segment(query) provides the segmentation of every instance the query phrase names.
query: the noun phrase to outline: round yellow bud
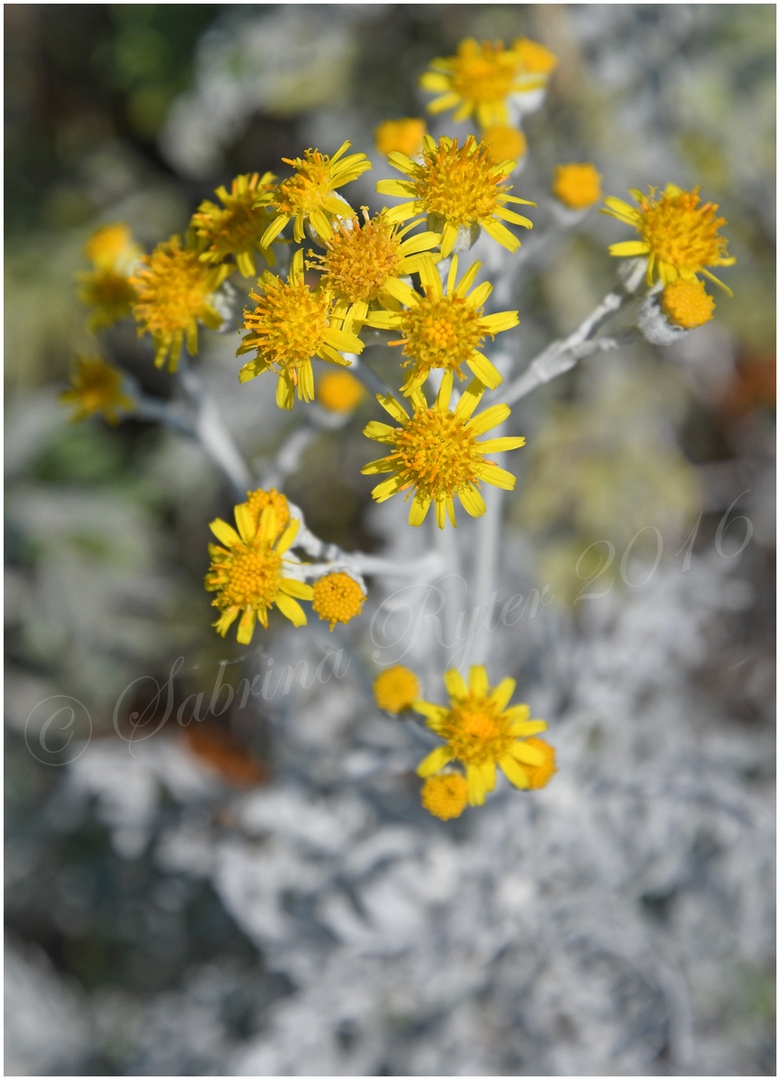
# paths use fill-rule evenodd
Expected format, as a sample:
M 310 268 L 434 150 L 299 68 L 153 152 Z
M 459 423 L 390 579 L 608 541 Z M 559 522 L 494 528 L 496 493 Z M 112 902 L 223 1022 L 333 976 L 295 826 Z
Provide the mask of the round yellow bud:
M 396 665 L 381 673 L 374 682 L 374 693 L 376 702 L 380 709 L 395 714 L 409 708 L 419 697 L 420 690 L 417 678 L 411 670 L 401 665 Z
M 415 158 L 423 146 L 423 137 L 426 133 L 426 125 L 424 120 L 415 118 L 406 118 L 395 120 L 388 120 L 377 127 L 374 133 L 376 149 L 386 156 L 395 151 L 405 154 L 409 158 Z
M 601 177 L 594 165 L 587 163 L 579 164 L 574 163 L 556 166 L 552 190 L 553 194 L 567 207 L 574 210 L 581 210 L 586 209 L 602 198 Z
M 675 282 L 668 284 L 664 287 L 661 299 L 661 306 L 664 313 L 672 323 L 685 329 L 691 329 L 702 325 L 712 318 L 715 305 L 714 299 L 707 293 L 702 282 L 695 278 L 689 279 L 678 278 Z
M 352 375 L 346 371 L 324 372 L 318 383 L 316 392 L 319 403 L 326 409 L 332 412 L 341 413 L 353 411 L 365 396 L 365 390 L 362 384 Z
M 507 125 L 497 125 L 485 130 L 481 137 L 481 141 L 489 145 L 494 158 L 497 163 L 501 163 L 506 160 L 514 160 L 518 162 L 524 157 L 527 151 L 527 139 L 522 131 Z
M 468 785 L 465 777 L 457 773 L 434 775 L 426 780 L 421 790 L 422 805 L 433 815 L 445 821 L 460 816 L 468 802 Z

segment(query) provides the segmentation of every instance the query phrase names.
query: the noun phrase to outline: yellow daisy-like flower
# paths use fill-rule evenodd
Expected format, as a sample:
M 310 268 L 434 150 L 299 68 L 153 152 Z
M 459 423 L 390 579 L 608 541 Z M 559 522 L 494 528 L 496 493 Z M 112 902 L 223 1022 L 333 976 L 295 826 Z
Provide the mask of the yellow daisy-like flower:
M 460 773 L 449 773 L 430 777 L 425 782 L 422 787 L 421 796 L 422 805 L 433 815 L 444 821 L 459 817 L 468 803 L 468 782 Z
M 250 513 L 258 524 L 264 509 L 268 506 L 273 507 L 276 513 L 277 525 L 277 534 L 283 532 L 290 520 L 289 505 L 286 497 L 271 487 L 270 489 L 259 489 L 247 493 L 247 500 L 246 504 Z
M 455 287 L 458 268 L 458 257 L 454 256 L 448 272 L 446 293 L 433 260 L 422 261 L 419 272 L 426 296 L 411 292 L 408 310 L 400 312 L 377 312 L 369 314 L 365 322 L 372 327 L 400 332 L 402 337 L 390 345 L 403 345 L 406 357 L 403 366 L 411 366 L 402 390 L 406 397 L 423 384 L 433 368 L 445 368 L 463 378 L 462 365 L 466 364 L 475 376 L 490 389 L 495 389 L 503 380 L 496 368 L 478 349 L 484 338 L 511 328 L 518 323 L 518 311 L 508 311 L 482 316 L 483 304 L 492 291 L 492 284 L 485 282 L 468 294 L 482 263 L 475 262 Z
M 269 265 L 275 265 L 275 256 L 270 248 L 263 247 L 261 240 L 269 224 L 270 215 L 268 207 L 272 197 L 273 173 L 264 173 L 262 179 L 258 173 L 238 175 L 232 182 L 230 192 L 222 185 L 215 192 L 222 203 L 222 207 L 208 200 L 203 202 L 192 218 L 191 224 L 207 246 L 200 256 L 201 261 L 212 264 L 221 262 L 233 255 L 240 273 L 246 278 L 256 274 L 254 251 L 258 250 Z
M 364 345 L 355 335 L 331 325 L 332 295 L 326 290 L 311 290 L 304 280 L 303 253 L 300 249 L 294 256 L 287 282 L 266 271 L 258 281 L 259 292 L 250 292 L 250 298 L 258 302 L 254 311 L 244 310 L 244 328 L 249 331 L 238 351 L 238 355 L 256 352 L 256 357 L 241 368 L 239 379 L 244 383 L 264 371 L 278 372 L 276 400 L 280 408 L 292 409 L 297 389 L 298 398 L 308 401 L 314 400 L 314 380 L 311 360 L 315 357 L 339 365 L 350 364 L 341 352 L 359 354 Z
M 424 778 L 433 776 L 452 761 L 458 761 L 465 767 L 468 790 L 468 801 L 471 806 L 484 804 L 486 794 L 495 788 L 497 765 L 514 786 L 525 790 L 532 785 L 524 766 L 542 768 L 547 761 L 547 755 L 539 748 L 528 744 L 527 737 L 546 730 L 547 724 L 542 720 L 529 720 L 530 709 L 524 704 L 506 708 L 515 690 L 515 680 L 506 677 L 493 691 L 489 688 L 487 671 L 483 665 L 470 668 L 469 685 L 455 669 L 445 672 L 444 681 L 450 698 L 449 707 L 422 701 L 415 702 L 413 709 L 426 718 L 427 726 L 445 740 L 445 744 L 432 752 L 418 765 L 417 774 Z
M 410 157 L 416 156 L 422 148 L 424 136 L 427 130 L 425 120 L 417 118 L 405 118 L 385 121 L 376 128 L 374 132 L 375 145 L 378 151 L 386 156 L 395 150 Z
M 276 211 L 276 215 L 261 238 L 261 245 L 267 248 L 292 218 L 294 222 L 293 231 L 295 242 L 304 240 L 304 223 L 308 219 L 317 235 L 324 240 L 332 235 L 331 218 L 344 214 L 347 208 L 341 199 L 332 195 L 336 189 L 356 179 L 373 166 L 362 152 L 342 157 L 351 144 L 346 140 L 332 157 L 321 154 L 319 150 L 306 150 L 304 158 L 282 159 L 296 170 L 294 176 L 278 184 L 270 205 Z
M 635 228 L 640 234 L 641 240 L 619 242 L 610 246 L 610 255 L 633 257 L 648 255 L 647 281 L 652 284 L 655 267 L 664 286 L 681 278 L 691 280 L 701 273 L 732 295 L 731 290 L 716 278 L 706 267 L 734 265 L 736 258 L 726 256 L 727 239 L 718 235 L 718 229 L 727 222 L 724 218 L 716 218 L 717 205 L 710 203 L 699 205 L 699 187 L 687 192 L 670 182 L 660 195 L 653 187 L 647 196 L 637 189 L 628 189 L 639 205 L 638 210 L 618 198 L 610 197 L 604 199 L 608 209 L 601 211 Z
M 401 665 L 395 665 L 380 674 L 374 681 L 373 689 L 376 702 L 380 709 L 395 714 L 399 713 L 411 707 L 414 702 L 418 699 L 420 690 L 417 677 L 411 670 Z
M 360 586 L 349 574 L 342 572 L 330 573 L 315 582 L 313 588 L 313 611 L 318 614 L 321 620 L 329 621 L 331 632 L 337 622 L 346 623 L 359 614 L 366 597 Z
M 130 279 L 138 297 L 132 309 L 138 328 L 139 337 L 147 332 L 151 334 L 155 350 L 155 366 L 162 367 L 168 358 L 170 372 L 176 371 L 182 346 L 185 341 L 189 355 L 196 355 L 198 350 L 198 321 L 212 329 L 220 328 L 223 320 L 212 304 L 213 295 L 234 268 L 224 263 L 211 269 L 200 261 L 201 250 L 190 233 L 184 246 L 179 235 L 157 245 L 151 255 L 141 257 L 139 267 Z
M 354 324 L 359 331 L 372 303 L 377 301 L 385 306 L 397 307 L 399 303 L 408 303 L 415 292 L 401 278 L 419 272 L 423 257 L 441 242 L 440 234 L 426 231 L 407 238 L 406 234 L 413 228 L 413 224 L 400 229 L 388 220 L 388 212 L 383 210 L 371 220 L 367 208 L 363 208 L 363 227 L 355 215 L 350 226 L 345 222 L 337 223 L 332 239 L 324 242 L 326 251 L 323 256 L 308 252 L 314 259 L 305 266 L 324 272 L 320 284 L 336 297 L 333 309 L 334 316 L 343 320 L 344 329 L 351 330 Z
M 579 210 L 587 209 L 602 198 L 601 177 L 594 165 L 587 163 L 572 163 L 556 166 L 552 192 L 568 209 Z
M 665 286 L 661 298 L 661 308 L 672 323 L 685 329 L 691 329 L 702 325 L 712 318 L 715 305 L 714 299 L 707 293 L 703 284 L 697 279 L 678 278 L 677 280 Z
M 59 394 L 59 400 L 63 405 L 76 406 L 76 411 L 70 419 L 74 422 L 78 422 L 96 413 L 102 413 L 106 420 L 113 425 L 119 422 L 119 411 L 131 411 L 135 409 L 135 402 L 121 391 L 122 373 L 101 358 L 77 357 L 75 361 L 75 368 L 70 377 L 71 387 Z
M 412 199 L 388 211 L 388 220 L 394 222 L 406 221 L 420 214 L 427 214 L 429 227 L 442 234 L 441 252 L 445 258 L 452 253 L 460 229 L 471 230 L 481 226 L 492 238 L 514 253 L 521 245 L 520 241 L 502 223 L 501 219 L 529 228 L 533 227 L 530 220 L 505 207 L 510 202 L 534 206 L 532 202 L 507 194 L 513 187 L 504 185 L 515 163 L 508 160 L 497 164 L 489 147 L 469 136 L 461 148 L 456 141 L 442 136 L 438 144 L 427 134 L 424 140 L 423 160 L 420 164 L 399 153 L 390 153 L 389 162 L 411 179 L 403 181 L 385 180 L 377 183 L 377 191 L 382 194 Z
M 411 401 L 414 411 L 411 417 L 395 397 L 376 395 L 380 404 L 401 426 L 397 428 L 373 420 L 364 430 L 365 435 L 393 449 L 387 457 L 371 462 L 362 469 L 363 474 L 393 473 L 375 487 L 371 495 L 380 504 L 402 490 L 413 496 L 409 517 L 410 525 L 421 526 L 432 501 L 435 506 L 437 526 L 444 529 L 446 516 L 455 527 L 454 498 L 456 494 L 469 515 L 477 517 L 485 513 L 485 504 L 477 485 L 482 481 L 512 491 L 517 480 L 512 474 L 486 459 L 484 455 L 517 448 L 525 444 L 524 437 L 500 437 L 478 443 L 477 436 L 499 425 L 510 415 L 509 405 L 493 405 L 476 416 L 472 415 L 485 390 L 485 385 L 476 378 L 469 385 L 452 412 L 449 407 L 454 375 L 451 369 L 444 376 L 435 403 L 431 408 L 420 388 L 412 392 Z
M 510 119 L 507 101 L 512 95 L 546 86 L 547 73 L 527 46 L 518 49 L 518 41 L 508 50 L 503 43 L 478 42 L 472 38 L 460 42 L 456 56 L 435 59 L 430 63 L 433 70 L 420 76 L 420 85 L 423 89 L 440 95 L 427 105 L 427 110 L 433 114 L 456 108 L 453 119 L 456 123 L 475 114 L 479 127 L 486 128 L 499 124 L 508 124 Z
M 307 624 L 306 615 L 298 603 L 298 599 L 311 600 L 314 594 L 311 586 L 284 576 L 284 563 L 294 563 L 283 557 L 293 543 L 299 527 L 299 520 L 292 520 L 279 538 L 276 511 L 270 504 L 264 508 L 258 521 L 245 502 L 234 509 L 237 531 L 221 519 L 214 520 L 209 527 L 221 543 L 209 545 L 211 565 L 205 579 L 205 588 L 218 594 L 212 602 L 222 613 L 214 625 L 223 638 L 236 618 L 241 615 L 237 633 L 238 643 L 246 645 L 251 642 L 256 620 L 267 628 L 269 611 L 275 606 L 297 627 Z
M 318 382 L 316 390 L 317 399 L 323 408 L 331 412 L 338 413 L 352 412 L 364 399 L 366 392 L 364 386 L 352 375 L 347 371 L 333 371 L 324 373 Z

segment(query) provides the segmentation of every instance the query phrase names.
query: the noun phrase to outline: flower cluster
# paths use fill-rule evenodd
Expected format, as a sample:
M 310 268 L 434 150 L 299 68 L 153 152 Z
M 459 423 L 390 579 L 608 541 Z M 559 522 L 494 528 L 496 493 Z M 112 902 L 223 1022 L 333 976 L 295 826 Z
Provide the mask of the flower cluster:
M 546 741 L 535 737 L 547 728 L 546 721 L 530 718 L 530 709 L 525 703 L 508 707 L 515 689 L 515 680 L 506 677 L 495 689 L 490 689 L 486 668 L 480 665 L 470 668 L 468 685 L 458 671 L 450 670 L 443 675 L 450 702 L 444 706 L 421 700 L 414 701 L 412 708 L 425 718 L 428 728 L 444 741 L 418 765 L 417 774 L 426 781 L 422 793 L 423 805 L 434 815 L 445 820 L 459 815 L 467 804 L 477 806 L 484 804 L 486 795 L 496 787 L 497 766 L 512 785 L 520 789 L 538 789 L 547 785 L 555 772 L 555 751 Z M 452 771 L 454 762 L 463 771 Z
M 513 491 L 516 476 L 493 459 L 526 443 L 510 426 L 510 407 L 495 397 L 512 363 L 511 332 L 520 324 L 518 310 L 495 310 L 481 260 L 464 257 L 479 240 L 508 266 L 507 297 L 523 231 L 534 226 L 517 208 L 537 204 L 515 193 L 510 179 L 529 150 L 521 117 L 541 103 L 558 60 L 546 46 L 519 37 L 510 44 L 464 40 L 454 56 L 435 59 L 420 81 L 434 116 L 453 110 L 455 121 L 474 123 L 477 132 L 456 138 L 428 133 L 421 118 L 390 119 L 375 130 L 376 146 L 401 178 L 380 179 L 375 191 L 401 203 L 357 212 L 342 192 L 349 184 L 366 184 L 373 163 L 346 140 L 332 155 L 311 147 L 282 162 L 289 176 L 255 172 L 238 175 L 199 205 L 184 229 L 143 255 L 126 224 L 103 225 L 89 240 L 84 253 L 92 268 L 78 277 L 81 300 L 90 308 L 89 330 L 96 334 L 131 316 L 140 338 L 150 339 L 154 365 L 176 374 L 183 351 L 198 354 L 200 327 L 234 332 L 239 383 L 256 379 L 283 411 L 315 401 L 310 428 L 347 426 L 370 388 L 392 423 L 371 418 L 362 432 L 385 452 L 361 469 L 378 479 L 371 495 L 378 504 L 403 494 L 410 526 L 456 527 L 456 501 L 471 518 L 485 515 L 484 485 Z M 215 519 L 205 584 L 220 615 L 213 625 L 223 638 L 236 621 L 238 644 L 250 645 L 257 622 L 266 629 L 275 610 L 298 628 L 308 621 L 302 601 L 332 630 L 359 616 L 368 597 L 359 561 L 312 536 L 282 492 L 258 487 L 234 508 L 235 525 Z M 445 672 L 448 706 L 421 700 L 420 681 L 411 670 L 397 665 L 378 677 L 374 689 L 378 708 L 404 719 L 416 711 L 442 743 L 419 764 L 423 806 L 442 821 L 458 817 L 467 805 L 479 806 L 496 786 L 498 769 L 518 789 L 542 789 L 555 773 L 555 751 L 538 735 L 547 728 L 525 705 L 509 706 L 516 684 L 508 677 L 491 690 L 484 666 L 472 666 L 468 682 L 455 670 Z M 645 273 L 648 287 L 635 323 L 648 339 L 664 344 L 712 318 L 714 304 L 700 275 L 728 290 L 710 271 L 732 265 L 717 206 L 671 183 L 647 194 L 631 188 L 637 207 L 608 196 L 604 212 L 635 229 L 639 238 L 612 243 L 609 254 L 638 260 L 630 279 Z M 62 402 L 75 407 L 76 421 L 99 413 L 111 424 L 131 409 L 155 413 L 117 368 L 96 356 L 79 358 Z M 567 162 L 554 168 L 551 210 L 558 224 L 571 226 L 602 198 L 602 178 L 593 162 Z M 377 342 L 397 349 L 393 376 L 376 372 L 362 354 Z M 526 374 L 511 384 L 506 400 L 519 400 Z M 505 333 L 508 346 L 501 361 L 490 345 Z M 302 562 L 296 551 L 324 559 L 315 565 Z M 184 387 L 192 386 L 193 370 L 182 373 Z M 326 367 L 315 380 L 316 360 Z

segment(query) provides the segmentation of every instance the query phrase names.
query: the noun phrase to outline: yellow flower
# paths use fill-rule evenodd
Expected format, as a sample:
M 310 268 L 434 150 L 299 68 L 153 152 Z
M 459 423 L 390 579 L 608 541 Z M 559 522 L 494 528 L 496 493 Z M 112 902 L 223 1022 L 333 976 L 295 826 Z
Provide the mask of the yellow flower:
M 440 95 L 427 105 L 428 112 L 437 113 L 455 108 L 454 122 L 464 120 L 474 114 L 480 127 L 487 128 L 499 124 L 508 124 L 510 119 L 507 101 L 512 95 L 546 86 L 547 73 L 534 50 L 527 47 L 535 44 L 520 38 L 509 50 L 500 42 L 479 44 L 475 39 L 466 39 L 460 43 L 456 56 L 436 59 L 430 63 L 433 70 L 420 76 L 420 85 L 423 89 Z M 537 50 L 545 47 L 535 46 Z
M 77 275 L 79 285 L 78 294 L 80 301 L 94 310 L 91 314 L 87 324 L 88 329 L 92 334 L 110 326 L 129 315 L 133 305 L 137 299 L 137 294 L 126 273 L 105 265 L 89 272 L 84 272 Z
M 523 70 L 527 73 L 548 76 L 553 72 L 557 65 L 557 57 L 546 46 L 526 38 L 518 38 L 513 43 L 512 49 L 519 57 Z
M 311 586 L 284 576 L 284 564 L 295 561 L 282 558 L 293 543 L 299 527 L 299 520 L 293 520 L 277 540 L 278 531 L 276 511 L 272 505 L 265 506 L 258 521 L 245 502 L 234 509 L 238 531 L 219 518 L 209 525 L 221 545 L 210 544 L 211 565 L 205 580 L 206 590 L 217 592 L 213 603 L 222 613 L 214 625 L 223 638 L 237 617 L 241 615 L 237 635 L 238 642 L 245 645 L 251 642 L 256 620 L 268 628 L 268 611 L 275 606 L 297 627 L 306 624 L 306 616 L 297 599 L 312 600 L 313 594 Z
M 497 162 L 503 162 L 510 159 L 518 164 L 527 153 L 527 139 L 523 132 L 513 127 L 505 125 L 496 125 L 482 132 L 481 141 L 490 148 L 494 158 Z
M 138 298 L 133 307 L 133 315 L 138 325 L 138 337 L 147 332 L 151 334 L 155 350 L 155 366 L 162 367 L 169 359 L 169 371 L 176 371 L 182 346 L 185 342 L 190 356 L 198 352 L 198 321 L 213 329 L 221 327 L 222 318 L 212 305 L 212 296 L 233 269 L 224 263 L 214 268 L 207 267 L 199 260 L 200 250 L 188 234 L 186 247 L 178 235 L 158 244 L 151 255 L 142 256 L 139 266 L 129 283 L 137 290 Z
M 332 194 L 336 189 L 358 178 L 363 172 L 372 168 L 370 161 L 361 153 L 341 157 L 352 143 L 346 140 L 332 158 L 322 154 L 317 150 L 306 150 L 304 158 L 282 159 L 296 170 L 295 175 L 279 184 L 269 205 L 278 212 L 261 238 L 261 245 L 267 249 L 290 220 L 294 219 L 294 238 L 298 243 L 304 239 L 304 223 L 307 218 L 320 239 L 328 239 L 332 234 L 331 219 L 344 213 L 348 208 L 341 199 Z
M 350 223 L 338 222 L 332 238 L 324 242 L 326 252 L 323 256 L 312 253 L 313 261 L 306 263 L 307 267 L 323 271 L 321 285 L 336 296 L 333 311 L 334 317 L 342 319 L 344 330 L 351 330 L 353 325 L 359 330 L 372 303 L 377 301 L 386 306 L 398 307 L 398 302 L 407 303 L 414 292 L 401 278 L 418 272 L 425 253 L 438 246 L 441 240 L 440 234 L 426 231 L 405 239 L 413 224 L 401 229 L 389 221 L 387 211 L 382 211 L 371 220 L 366 208 L 362 208 L 364 220 L 362 228 L 356 215 Z
M 130 267 L 140 253 L 140 247 L 132 242 L 131 231 L 123 222 L 101 227 L 92 234 L 85 246 L 84 253 L 93 265 L 92 271 L 77 274 L 79 300 L 94 310 L 87 324 L 90 332 L 94 333 L 117 322 L 128 315 L 136 298 L 136 293 L 128 279 Z
M 310 401 L 314 399 L 314 381 L 311 360 L 315 357 L 339 365 L 349 365 L 342 352 L 357 354 L 363 350 L 363 344 L 355 335 L 330 325 L 332 295 L 325 290 L 311 290 L 304 280 L 303 253 L 301 249 L 294 255 L 287 283 L 267 271 L 258 280 L 258 292 L 250 292 L 250 298 L 258 302 L 254 311 L 244 310 L 244 328 L 249 331 L 238 351 L 238 355 L 256 351 L 256 357 L 240 369 L 240 382 L 245 382 L 264 371 L 278 372 L 276 400 L 280 408 L 291 409 L 294 403 L 296 386 L 299 399 Z
M 329 411 L 337 413 L 351 412 L 358 406 L 365 396 L 366 391 L 361 383 L 347 371 L 329 371 L 324 373 L 318 382 L 316 390 L 317 399 L 322 406 Z
M 419 683 L 415 674 L 409 669 L 401 665 L 396 665 L 379 674 L 374 682 L 373 689 L 376 702 L 380 709 L 395 714 L 410 708 L 419 695 Z
M 273 487 L 267 490 L 259 489 L 247 493 L 247 500 L 246 504 L 252 516 L 258 524 L 264 509 L 268 506 L 273 507 L 276 513 L 277 523 L 277 534 L 283 532 L 289 521 L 290 517 L 288 501 L 284 495 L 278 492 Z
M 372 420 L 363 431 L 365 435 L 392 448 L 389 456 L 369 463 L 361 470 L 365 474 L 393 473 L 374 488 L 372 496 L 380 504 L 402 490 L 413 496 L 409 517 L 410 526 L 421 525 L 433 500 L 438 528 L 445 528 L 445 515 L 455 527 L 454 498 L 456 494 L 470 516 L 479 516 L 485 513 L 485 504 L 477 485 L 482 481 L 512 491 L 516 481 L 512 474 L 485 459 L 485 454 L 514 449 L 524 445 L 524 437 L 502 437 L 478 443 L 477 436 L 502 423 L 510 414 L 509 406 L 502 404 L 495 405 L 472 417 L 486 387 L 477 378 L 471 382 L 452 412 L 449 407 L 454 375 L 451 370 L 445 374 L 434 406 L 430 408 L 420 388 L 412 392 L 411 401 L 414 411 L 411 417 L 393 396 L 376 395 L 383 408 L 402 426 L 396 428 Z
M 420 214 L 427 214 L 430 229 L 442 233 L 441 253 L 445 258 L 452 252 L 460 230 L 481 227 L 495 240 L 514 253 L 520 246 L 520 241 L 502 224 L 501 219 L 530 228 L 533 224 L 530 220 L 505 207 L 507 202 L 535 205 L 531 202 L 508 194 L 513 188 L 504 186 L 515 162 L 496 163 L 490 149 L 469 136 L 461 148 L 456 141 L 442 136 L 438 144 L 426 134 L 422 163 L 418 163 L 399 153 L 389 154 L 390 163 L 411 178 L 405 181 L 387 180 L 377 183 L 377 191 L 382 194 L 412 199 L 388 211 L 388 220 L 395 222 L 405 221 Z
M 648 196 L 636 189 L 629 189 L 639 206 L 639 210 L 617 198 L 609 197 L 604 200 L 609 209 L 601 211 L 635 228 L 640 234 L 641 240 L 623 242 L 611 245 L 610 254 L 616 256 L 648 256 L 647 281 L 652 285 L 655 266 L 664 285 L 674 282 L 679 277 L 690 281 L 700 272 L 733 296 L 730 290 L 705 268 L 709 266 L 729 266 L 737 262 L 735 258 L 726 256 L 727 239 L 718 235 L 718 228 L 726 223 L 725 219 L 716 217 L 717 206 L 711 203 L 699 205 L 698 187 L 690 191 L 685 191 L 670 182 L 660 194 L 652 187 Z
M 463 378 L 462 365 L 466 364 L 475 376 L 490 389 L 495 389 L 502 381 L 502 377 L 492 363 L 478 350 L 484 338 L 511 328 L 518 324 L 518 312 L 510 311 L 483 316 L 481 307 L 492 291 L 491 283 L 485 282 L 468 294 L 482 263 L 475 262 L 455 287 L 458 268 L 458 257 L 454 256 L 448 272 L 447 289 L 445 294 L 437 269 L 430 258 L 421 264 L 419 272 L 426 296 L 411 292 L 408 310 L 400 312 L 377 312 L 369 314 L 365 322 L 372 327 L 401 332 L 402 338 L 389 344 L 404 346 L 404 353 L 409 359 L 403 362 L 404 367 L 412 365 L 403 387 L 403 394 L 407 396 L 424 383 L 432 369 L 445 368 Z
M 526 745 L 539 750 L 544 756 L 544 761 L 540 764 L 534 765 L 526 762 L 522 767 L 527 776 L 529 789 L 537 790 L 547 786 L 552 777 L 557 771 L 555 760 L 555 749 L 544 740 L 535 737 L 531 737 L 526 740 Z
M 76 411 L 71 418 L 76 423 L 96 413 L 102 413 L 109 423 L 115 424 L 119 421 L 118 410 L 131 411 L 135 409 L 135 402 L 130 398 L 121 392 L 122 376 L 121 372 L 100 358 L 77 357 L 75 361 L 75 369 L 70 376 L 71 388 L 60 393 L 58 398 L 63 405 L 76 405 Z
M 366 597 L 360 586 L 348 573 L 336 572 L 319 579 L 313 585 L 313 611 L 318 614 L 321 620 L 329 621 L 331 632 L 337 622 L 348 623 L 354 616 L 359 615 Z
M 449 708 L 418 700 L 412 708 L 426 718 L 427 726 L 445 740 L 445 744 L 432 752 L 418 765 L 417 774 L 424 778 L 433 776 L 452 761 L 459 761 L 466 768 L 469 805 L 483 805 L 486 795 L 495 788 L 497 764 L 514 786 L 525 790 L 531 786 L 530 776 L 523 766 L 543 768 L 548 760 L 547 755 L 537 747 L 528 745 L 527 737 L 546 730 L 547 724 L 541 720 L 529 720 L 530 709 L 524 704 L 506 708 L 515 690 L 515 680 L 506 677 L 493 691 L 489 688 L 487 671 L 483 665 L 470 668 L 468 687 L 458 671 L 448 670 L 443 677 L 450 699 Z
M 97 268 L 116 268 L 122 266 L 126 269 L 140 252 L 139 246 L 133 242 L 130 228 L 125 223 L 116 223 L 101 227 L 93 233 L 85 245 L 84 254 L 93 264 Z
M 684 278 L 680 278 L 664 287 L 661 299 L 661 308 L 673 324 L 686 329 L 691 329 L 702 325 L 712 318 L 715 305 L 714 299 L 707 293 L 703 284 L 697 279 L 688 280 Z
M 222 185 L 215 192 L 222 203 L 222 207 L 210 201 L 204 201 L 192 218 L 191 225 L 206 244 L 206 249 L 200 256 L 201 261 L 212 264 L 222 262 L 232 254 L 243 277 L 253 277 L 256 271 L 253 251 L 258 250 L 269 265 L 275 265 L 275 256 L 271 249 L 262 246 L 261 239 L 269 224 L 269 205 L 272 195 L 271 184 L 275 177 L 270 173 L 262 174 L 241 174 L 232 181 L 230 192 Z
M 447 773 L 428 778 L 423 785 L 421 793 L 422 806 L 433 815 L 445 821 L 460 816 L 468 802 L 468 783 L 462 775 L 457 773 Z
M 591 206 L 602 197 L 601 182 L 601 177 L 594 165 L 587 163 L 578 164 L 573 163 L 556 166 L 552 190 L 553 194 L 567 207 L 574 210 L 582 210 Z
M 423 137 L 426 133 L 426 125 L 424 119 L 412 118 L 401 119 L 385 121 L 375 129 L 374 134 L 376 149 L 385 156 L 394 151 L 399 151 L 411 158 L 417 155 L 423 146 Z

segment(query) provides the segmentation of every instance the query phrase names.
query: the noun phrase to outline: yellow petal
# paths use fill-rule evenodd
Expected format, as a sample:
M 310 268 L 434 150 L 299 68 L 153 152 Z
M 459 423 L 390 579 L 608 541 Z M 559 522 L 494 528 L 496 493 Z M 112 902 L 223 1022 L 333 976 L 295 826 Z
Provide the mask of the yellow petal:
M 513 758 L 517 760 L 532 766 L 538 766 L 544 764 L 546 759 L 544 753 L 538 749 L 522 742 L 516 742 L 511 745 L 509 752 Z
M 445 745 L 434 750 L 419 764 L 416 771 L 418 776 L 426 778 L 436 773 L 453 759 L 449 746 Z
M 223 544 L 228 546 L 241 543 L 241 539 L 238 533 L 228 524 L 221 519 L 215 519 L 209 526 L 211 530 Z
M 458 699 L 462 699 L 466 697 L 468 693 L 468 689 L 462 674 L 455 669 L 450 669 L 444 672 L 443 678 L 447 691 L 451 698 Z
M 480 697 L 485 697 L 489 689 L 489 685 L 487 671 L 485 665 L 476 665 L 471 667 L 469 675 L 469 689 L 476 695 Z
M 307 624 L 306 614 L 295 599 L 283 592 L 278 591 L 274 599 L 276 604 L 280 611 L 292 622 L 295 627 L 299 627 Z
M 504 710 L 511 698 L 514 692 L 516 684 L 515 680 L 507 677 L 500 682 L 494 689 L 490 695 L 490 701 L 497 706 L 500 710 Z
M 507 755 L 498 761 L 499 766 L 509 781 L 516 787 L 520 789 L 527 789 L 529 785 L 527 774 L 515 760 L 512 756 Z

